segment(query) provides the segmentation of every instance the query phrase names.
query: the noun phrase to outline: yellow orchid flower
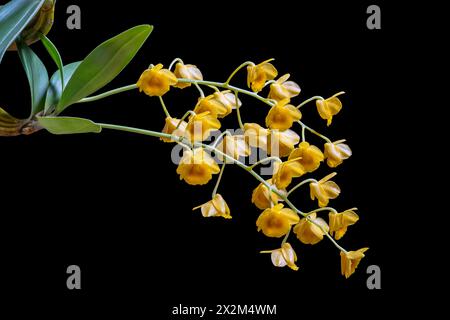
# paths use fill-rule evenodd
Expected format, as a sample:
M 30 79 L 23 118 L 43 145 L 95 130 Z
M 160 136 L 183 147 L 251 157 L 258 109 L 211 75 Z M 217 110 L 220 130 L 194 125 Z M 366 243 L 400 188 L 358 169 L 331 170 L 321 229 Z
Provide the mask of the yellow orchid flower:
M 267 141 L 267 150 L 268 154 L 272 156 L 285 157 L 289 155 L 293 151 L 295 147 L 300 141 L 300 136 L 294 131 L 289 129 L 284 131 L 274 130 L 270 130 Z
M 298 148 L 294 149 L 290 154 L 288 160 L 295 159 L 303 166 L 305 172 L 312 172 L 319 168 L 320 164 L 324 159 L 324 155 L 320 149 L 313 145 L 311 145 L 307 142 L 304 141 L 299 144 Z
M 216 194 L 213 199 L 200 206 L 193 208 L 193 210 L 201 209 L 201 214 L 202 212 L 203 217 L 222 217 L 226 219 L 231 219 L 230 210 L 227 204 L 223 198 L 220 194 Z
M 311 213 L 308 217 L 302 218 L 298 224 L 294 228 L 294 232 L 297 236 L 297 237 L 302 243 L 314 245 L 321 241 L 326 231 L 328 233 L 329 227 L 325 221 L 321 218 L 317 218 L 316 213 Z
M 212 178 L 212 174 L 218 174 L 220 171 L 219 167 L 212 157 L 201 148 L 197 148 L 193 150 L 185 150 L 182 158 L 177 169 L 177 172 L 180 176 L 180 180 L 185 180 L 188 184 L 193 185 L 203 185 L 209 182 Z
M 300 86 L 296 83 L 292 81 L 287 81 L 291 74 L 286 74 L 280 78 L 274 83 L 270 85 L 270 90 L 268 98 L 278 101 L 288 98 L 290 99 L 299 95 L 301 91 Z
M 212 116 L 209 112 L 202 112 L 204 113 L 197 114 L 190 116 L 189 121 L 186 128 L 187 137 L 192 141 L 203 141 L 207 139 L 212 131 L 220 129 L 221 125 L 220 121 L 216 117 Z
M 170 90 L 170 86 L 176 85 L 178 81 L 176 76 L 172 72 L 167 69 L 163 69 L 162 63 L 157 65 L 144 71 L 140 77 L 137 83 L 137 87 L 139 88 L 140 92 L 144 91 L 144 93 L 150 96 L 162 96 Z
M 264 128 L 258 124 L 254 123 L 245 123 L 244 126 L 244 135 L 248 144 L 252 147 L 259 148 L 263 149 L 263 150 L 267 151 L 268 145 L 268 137 L 270 133 L 269 129 Z
M 292 127 L 293 123 L 301 119 L 302 115 L 300 111 L 294 106 L 289 104 L 289 99 L 284 99 L 279 101 L 276 105 L 271 108 L 266 118 L 266 126 L 271 129 L 286 130 Z
M 341 274 L 348 278 L 354 273 L 361 260 L 365 257 L 364 253 L 370 248 L 363 248 L 356 251 L 352 251 L 346 252 L 342 251 L 340 252 L 341 260 Z
M 201 72 L 198 68 L 197 66 L 190 64 L 186 64 L 186 65 L 180 62 L 176 64 L 175 68 L 174 73 L 177 78 L 182 78 L 192 80 L 203 80 L 203 76 Z M 191 86 L 191 83 L 180 83 L 180 82 L 175 85 L 175 87 L 182 89 Z
M 292 181 L 292 179 L 298 177 L 302 176 L 305 172 L 302 166 L 295 160 L 290 160 L 285 162 L 279 163 L 275 163 L 275 168 L 272 180 L 278 189 L 284 189 L 288 187 Z
M 235 95 L 228 91 L 223 91 L 221 92 L 216 92 L 204 98 L 200 98 L 194 110 L 195 113 L 200 113 L 208 111 L 211 115 L 219 118 L 223 118 L 231 113 L 233 109 L 236 109 L 236 106 L 241 106 L 242 104 L 239 99 L 236 101 Z
M 296 271 L 299 269 L 297 265 L 296 266 L 297 256 L 291 245 L 288 243 L 284 243 L 279 249 L 268 251 L 264 251 L 261 253 L 271 253 L 271 259 L 274 266 L 279 267 L 283 267 L 287 266 L 293 270 Z
M 348 227 L 354 224 L 359 220 L 359 216 L 353 211 L 357 209 L 350 209 L 340 213 L 329 212 L 329 218 L 330 234 L 334 236 L 336 240 L 341 239 L 346 232 Z
M 335 199 L 339 195 L 341 191 L 338 185 L 334 182 L 329 180 L 336 175 L 336 173 L 332 173 L 317 182 L 310 183 L 310 192 L 311 200 L 318 199 L 319 207 L 324 207 L 328 205 L 330 199 Z
M 252 89 L 254 92 L 258 92 L 262 90 L 264 86 L 267 81 L 272 80 L 276 78 L 278 74 L 278 72 L 274 66 L 270 63 L 268 63 L 274 59 L 270 59 L 257 65 L 248 66 L 247 69 L 248 74 L 247 77 L 247 83 L 248 87 Z
M 247 143 L 244 135 L 225 135 L 219 143 L 216 148 L 220 151 L 237 160 L 242 156 L 245 157 L 249 156 L 251 153 L 251 148 Z M 221 154 L 217 154 L 217 157 L 220 161 L 228 163 L 232 163 L 232 161 L 227 159 L 223 156 Z
M 279 200 L 279 196 L 275 193 L 273 191 L 269 193 L 269 190 L 265 184 L 261 183 L 260 183 L 257 188 L 254 189 L 252 195 L 252 203 L 254 203 L 259 209 L 263 210 L 271 207 L 273 203 L 274 204 L 277 204 Z M 276 186 L 273 185 L 272 180 L 273 179 L 269 179 L 265 181 L 273 188 L 276 189 Z M 286 192 L 283 190 L 278 190 L 277 188 L 277 190 L 281 192 Z
M 339 93 L 327 99 L 321 100 L 323 99 L 316 100 L 316 105 L 318 112 L 322 119 L 327 120 L 327 126 L 329 126 L 332 122 L 332 120 L 333 116 L 337 114 L 342 108 L 342 103 L 337 96 L 342 94 L 343 93 Z
M 341 143 L 346 141 L 345 140 L 341 140 L 331 143 L 326 143 L 324 147 L 324 154 L 327 159 L 327 163 L 330 167 L 334 168 L 341 164 L 344 160 L 349 158 L 352 154 L 352 152 L 350 148 L 347 144 Z
M 262 231 L 265 236 L 270 237 L 275 237 L 279 238 L 287 234 L 292 226 L 299 222 L 299 218 L 297 214 L 292 210 L 287 208 L 283 208 L 283 204 L 278 204 L 271 208 L 265 209 L 262 213 L 258 218 L 256 223 L 258 231 Z
M 168 117 L 166 117 L 165 121 L 165 125 L 162 131 L 163 133 L 170 134 L 176 136 L 182 137 L 185 136 L 186 126 L 187 128 L 187 124 L 186 122 L 179 119 Z M 174 140 L 167 138 L 162 137 L 159 139 L 166 143 L 175 142 Z

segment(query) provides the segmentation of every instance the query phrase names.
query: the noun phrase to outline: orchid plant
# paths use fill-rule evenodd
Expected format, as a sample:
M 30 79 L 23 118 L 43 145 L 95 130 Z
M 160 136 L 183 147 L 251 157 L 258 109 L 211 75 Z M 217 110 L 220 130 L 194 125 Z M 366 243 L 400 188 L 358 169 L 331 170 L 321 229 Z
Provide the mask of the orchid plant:
M 226 165 L 236 165 L 254 177 L 259 184 L 253 191 L 250 199 L 261 212 L 256 221 L 256 229 L 268 237 L 280 239 L 281 243 L 274 249 L 260 251 L 264 254 L 270 254 L 272 262 L 277 267 L 288 267 L 297 271 L 297 255 L 289 239 L 293 233 L 302 244 L 314 245 L 325 237 L 339 250 L 341 261 L 341 273 L 347 278 L 354 272 L 368 247 L 349 252 L 337 242 L 359 218 L 355 208 L 339 211 L 328 204 L 342 192 L 333 180 L 335 171 L 321 179 L 309 178 L 293 183 L 297 179 L 315 171 L 325 162 L 331 168 L 336 168 L 353 153 L 343 139 L 334 141 L 303 123 L 301 109 L 314 102 L 319 115 L 329 125 L 342 108 L 340 97 L 345 92 L 339 92 L 326 99 L 317 95 L 294 105 L 293 99 L 301 93 L 300 86 L 287 74 L 280 76 L 271 59 L 258 63 L 247 61 L 236 68 L 223 82 L 204 79 L 200 68 L 177 57 L 165 68 L 161 63 L 151 64 L 140 76 L 135 83 L 102 93 L 96 93 L 114 79 L 133 59 L 153 30 L 151 25 L 136 26 L 102 43 L 81 61 L 65 64 L 56 47 L 46 35 L 52 26 L 55 0 L 28 1 L 24 0 L 13 0 L 0 8 L 0 61 L 7 50 L 18 52 L 29 81 L 31 96 L 31 111 L 28 119 L 17 119 L 0 107 L 0 136 L 28 135 L 43 129 L 56 135 L 91 133 L 100 133 L 103 129 L 114 130 L 160 138 L 164 143 L 172 143 L 183 148 L 183 154 L 176 170 L 180 178 L 190 185 L 205 185 L 212 181 L 214 175 L 218 175 L 209 201 L 197 207 L 205 218 L 216 217 L 231 219 L 231 211 L 224 197 L 218 191 Z M 82 103 L 88 103 L 134 90 L 158 99 L 165 115 L 162 131 L 150 130 L 97 122 L 82 118 L 63 116 L 68 107 Z M 192 87 L 199 100 L 194 106 L 178 117 L 173 116 L 164 100 L 165 95 Z M 241 112 L 243 104 L 240 98 L 245 95 L 268 107 L 264 126 L 242 121 Z M 301 211 L 293 202 L 294 192 L 304 186 L 309 186 L 311 199 L 317 200 L 318 208 L 308 212 Z M 50 78 L 46 67 L 29 46 L 36 42 L 41 42 L 55 63 L 57 70 Z M 221 119 L 235 114 L 241 134 L 234 134 L 224 129 L 213 143 L 206 143 L 211 134 L 221 129 Z M 268 180 L 256 172 L 256 166 L 273 162 L 273 173 Z M 249 165 L 244 160 L 259 148 L 269 155 Z M 247 84 L 239 87 L 232 82 L 238 72 L 247 72 Z M 307 141 L 307 131 L 325 141 L 322 149 Z M 318 217 L 322 213 L 328 213 L 328 220 Z

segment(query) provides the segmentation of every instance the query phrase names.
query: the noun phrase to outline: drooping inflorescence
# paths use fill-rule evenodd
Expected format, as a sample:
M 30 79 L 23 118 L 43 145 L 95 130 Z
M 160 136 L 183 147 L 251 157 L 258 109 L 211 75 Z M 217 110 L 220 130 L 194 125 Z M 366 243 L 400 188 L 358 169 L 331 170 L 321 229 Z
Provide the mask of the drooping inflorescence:
M 353 154 L 350 148 L 343 139 L 334 142 L 303 123 L 301 109 L 306 104 L 314 101 L 319 115 L 330 125 L 343 106 L 339 98 L 345 92 L 340 92 L 326 99 L 316 95 L 295 106 L 291 100 L 301 93 L 300 85 L 289 79 L 291 75 L 285 74 L 277 79 L 278 72 L 271 59 L 258 64 L 246 62 L 237 68 L 224 83 L 204 80 L 200 68 L 176 58 L 166 70 L 160 63 L 143 72 L 137 84 L 140 91 L 159 98 L 166 116 L 163 133 L 171 136 L 160 138 L 165 142 L 180 144 L 185 149 L 177 169 L 180 179 L 191 185 L 205 185 L 219 174 L 210 201 L 197 207 L 204 217 L 216 217 L 231 218 L 231 211 L 222 195 L 217 193 L 226 164 L 236 164 L 252 174 L 260 182 L 251 194 L 251 200 L 259 210 L 263 210 L 256 221 L 257 230 L 272 238 L 283 238 L 279 249 L 260 251 L 270 254 L 274 265 L 278 267 L 287 266 L 294 270 L 298 270 L 296 253 L 288 239 L 292 231 L 300 242 L 313 245 L 328 237 L 340 251 L 342 275 L 348 278 L 355 270 L 368 248 L 351 251 L 344 250 L 336 241 L 343 237 L 349 227 L 359 220 L 354 208 L 340 212 L 329 206 L 329 201 L 339 196 L 341 189 L 332 179 L 337 173 L 331 173 L 319 180 L 309 178 L 292 185 L 295 180 L 317 170 L 324 161 L 331 168 L 337 167 Z M 183 89 L 195 85 L 200 96 L 196 105 L 179 118 L 172 117 L 162 98 L 173 87 Z M 241 117 L 242 103 L 238 95 L 248 95 L 269 106 L 264 127 L 256 123 L 243 123 Z M 304 185 L 309 185 L 311 200 L 317 200 L 318 209 L 308 212 L 301 211 L 291 202 L 293 192 Z M 242 134 L 233 134 L 225 129 L 212 144 L 206 144 L 212 133 L 222 128 L 220 119 L 235 113 Z M 235 74 L 246 67 L 248 88 L 241 88 L 230 84 Z M 271 178 L 265 180 L 254 169 L 257 165 L 270 162 L 274 164 Z M 249 157 L 255 148 L 263 150 L 269 156 L 249 165 L 244 164 L 245 157 Z M 323 150 L 307 141 L 305 130 L 325 140 Z M 328 211 L 328 222 L 317 215 Z M 261 93 L 266 87 L 270 88 L 266 98 Z M 204 88 L 214 91 L 205 97 Z M 295 130 L 296 126 L 300 131 L 300 136 Z
M 314 101 L 319 115 L 329 125 L 342 108 L 340 97 L 344 92 L 339 92 L 326 99 L 320 96 L 311 97 L 297 105 L 292 102 L 301 92 L 300 86 L 287 74 L 280 76 L 271 59 L 256 64 L 249 61 L 238 66 L 224 82 L 205 80 L 200 69 L 177 58 L 166 69 L 162 64 L 152 65 L 142 73 L 137 83 L 92 96 L 117 76 L 134 57 L 153 30 L 153 26 L 142 25 L 131 28 L 99 45 L 82 61 L 65 65 L 55 45 L 45 36 L 53 23 L 54 1 L 12 1 L 1 8 L 0 20 L 11 19 L 6 39 L 0 46 L 0 62 L 7 48 L 17 50 L 30 84 L 31 104 L 30 117 L 18 120 L 0 107 L 0 136 L 28 135 L 43 129 L 55 134 L 101 133 L 103 129 L 116 130 L 157 137 L 166 143 L 173 143 L 184 148 L 176 170 L 180 178 L 190 185 L 205 185 L 217 176 L 210 200 L 194 209 L 198 209 L 204 218 L 219 217 L 230 219 L 233 213 L 219 189 L 226 165 L 235 164 L 253 176 L 259 184 L 248 193 L 252 203 L 261 211 L 256 220 L 256 229 L 267 237 L 282 239 L 278 248 L 260 252 L 270 254 L 274 265 L 298 270 L 296 253 L 288 238 L 293 233 L 302 244 L 316 244 L 326 237 L 340 250 L 341 272 L 347 279 L 354 272 L 368 247 L 348 252 L 336 242 L 359 220 L 355 208 L 339 211 L 328 205 L 342 191 L 333 179 L 337 173 L 333 172 L 318 180 L 309 177 L 299 180 L 307 174 L 313 173 L 325 162 L 331 168 L 336 168 L 352 155 L 350 147 L 342 140 L 332 140 L 303 123 L 301 108 Z M 65 109 L 74 104 L 93 102 L 113 95 L 137 89 L 152 97 L 157 97 L 165 114 L 165 120 L 161 132 L 96 122 L 82 118 L 61 116 Z M 183 114 L 172 117 L 162 97 L 173 89 L 177 90 L 190 88 L 199 94 L 198 102 Z M 242 95 L 248 96 L 268 106 L 264 125 L 241 121 Z M 317 201 L 318 208 L 308 212 L 301 211 L 292 201 L 294 192 L 303 186 L 309 186 L 311 201 Z M 38 41 L 42 42 L 58 69 L 50 78 L 44 64 L 28 45 Z M 231 131 L 222 128 L 222 119 L 236 114 L 239 130 Z M 247 87 L 243 88 L 230 83 L 240 70 L 247 71 Z M 263 177 L 254 170 L 259 164 L 274 164 L 269 177 Z M 323 148 L 312 144 L 306 137 L 307 131 L 326 141 Z M 209 142 L 210 136 L 222 130 L 213 143 Z M 254 156 L 261 152 L 267 155 L 260 159 Z M 328 221 L 320 215 L 328 212 Z M 213 90 L 206 96 L 206 90 Z

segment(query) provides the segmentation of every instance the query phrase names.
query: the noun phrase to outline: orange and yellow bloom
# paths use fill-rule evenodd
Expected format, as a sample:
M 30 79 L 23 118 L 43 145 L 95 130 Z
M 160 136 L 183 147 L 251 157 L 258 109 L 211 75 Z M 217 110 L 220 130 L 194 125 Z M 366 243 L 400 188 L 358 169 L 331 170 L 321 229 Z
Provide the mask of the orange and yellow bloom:
M 193 150 L 185 150 L 182 158 L 177 168 L 177 172 L 180 176 L 180 180 L 185 180 L 188 184 L 193 185 L 203 185 L 209 182 L 212 178 L 212 174 L 218 174 L 220 171 L 219 167 L 212 157 L 201 148 L 197 148 Z
M 248 87 L 252 89 L 255 93 L 261 91 L 264 87 L 267 81 L 275 79 L 277 77 L 278 73 L 277 69 L 269 62 L 273 59 L 268 60 L 263 62 L 257 65 L 252 65 L 247 67 L 247 83 Z
M 329 228 L 327 224 L 322 218 L 318 218 L 315 213 L 311 213 L 308 217 L 302 218 L 298 224 L 294 228 L 294 232 L 299 240 L 303 243 L 312 245 L 316 244 L 322 240 L 324 235 L 328 232 Z
M 211 115 L 219 118 L 223 118 L 231 113 L 233 109 L 242 104 L 240 100 L 235 98 L 234 94 L 230 93 L 230 91 L 223 91 L 221 92 L 216 92 L 204 98 L 200 98 L 194 110 L 195 114 L 196 113 L 210 112 Z
M 220 129 L 221 125 L 220 121 L 216 117 L 212 116 L 209 112 L 202 112 L 204 113 L 197 114 L 190 116 L 189 121 L 186 127 L 186 134 L 188 138 L 192 141 L 203 141 L 207 139 L 212 131 Z
M 253 190 L 252 197 L 252 203 L 254 203 L 259 209 L 263 210 L 269 208 L 273 205 L 277 204 L 279 200 L 279 196 L 274 192 L 270 192 L 268 187 L 265 184 L 261 183 Z M 272 182 L 272 179 L 268 179 L 267 181 L 266 179 L 267 184 L 270 186 L 274 189 L 276 189 Z M 284 190 L 279 191 L 284 193 Z
M 359 216 L 353 211 L 355 210 L 350 209 L 340 213 L 329 212 L 329 218 L 330 234 L 337 240 L 341 239 L 346 232 L 348 227 L 354 224 L 359 220 Z
M 333 173 L 328 175 L 319 181 L 310 183 L 310 192 L 311 200 L 315 200 L 316 197 L 318 200 L 319 207 L 324 207 L 328 205 L 330 199 L 335 199 L 339 195 L 341 191 L 338 185 L 334 182 L 329 180 L 334 177 L 337 173 Z
M 247 143 L 245 137 L 242 135 L 225 135 L 219 143 L 216 148 L 218 150 L 237 160 L 242 156 L 245 157 L 251 155 L 251 148 Z M 226 159 L 221 154 L 217 154 L 217 157 L 220 161 L 224 161 L 228 163 L 232 163 L 233 161 Z
M 299 144 L 298 148 L 294 149 L 290 154 L 288 159 L 290 160 L 294 159 L 301 164 L 305 172 L 312 172 L 319 168 L 320 164 L 324 159 L 324 155 L 320 149 L 315 146 L 311 145 L 307 142 L 304 141 Z
M 295 97 L 299 95 L 301 91 L 300 86 L 296 83 L 292 81 L 288 81 L 290 75 L 286 74 L 278 79 L 276 82 L 271 84 L 269 93 L 268 98 L 273 100 L 280 101 L 287 98 L 289 99 Z
M 283 267 L 287 266 L 293 270 L 296 271 L 299 269 L 297 265 L 296 266 L 297 256 L 291 245 L 289 243 L 285 243 L 283 244 L 282 244 L 281 248 L 274 250 L 270 251 L 271 255 L 271 259 L 274 266 L 279 267 Z
M 365 256 L 364 253 L 370 248 L 363 248 L 356 251 L 352 251 L 346 252 L 342 251 L 340 252 L 341 260 L 341 274 L 347 278 L 349 278 L 355 271 L 360 262 Z
M 157 65 L 144 71 L 141 76 L 137 83 L 137 88 L 138 86 L 140 92 L 144 91 L 144 93 L 150 96 L 162 96 L 170 90 L 170 86 L 176 85 L 178 81 L 176 76 L 172 72 L 167 69 L 163 69 L 162 63 Z
M 345 140 L 342 140 L 331 143 L 326 143 L 324 147 L 325 151 L 324 154 L 327 160 L 328 167 L 329 166 L 333 168 L 336 167 L 341 164 L 344 160 L 348 159 L 352 154 L 352 152 L 350 148 L 347 144 L 344 144 Z
M 198 68 L 197 66 L 190 64 L 186 64 L 186 65 L 180 62 L 181 63 L 177 63 L 175 67 L 174 74 L 177 78 L 182 78 L 192 80 L 203 80 L 203 76 L 201 72 Z M 191 83 L 185 83 L 179 82 L 174 86 L 181 89 L 191 86 Z
M 266 126 L 271 129 L 284 130 L 291 128 L 294 122 L 300 120 L 302 116 L 301 112 L 294 106 L 289 104 L 289 99 L 284 99 L 279 101 L 276 105 L 272 107 L 268 114 L 266 118 Z
M 316 100 L 316 105 L 318 112 L 322 119 L 327 120 L 327 126 L 328 126 L 332 123 L 332 119 L 342 108 L 342 103 L 337 96 L 337 95 L 336 95 L 327 99 L 321 100 L 323 99 Z
M 193 210 L 200 209 L 203 216 L 204 217 L 222 217 L 226 219 L 231 219 L 230 210 L 227 204 L 223 198 L 220 194 L 216 194 L 213 199 L 198 207 L 194 208 L 193 209 Z
M 163 133 L 170 134 L 175 136 L 184 137 L 187 125 L 186 121 L 182 121 L 179 119 L 168 117 L 165 120 L 165 125 L 162 131 Z M 173 139 L 162 137 L 161 140 L 167 143 L 174 142 L 175 142 Z
M 258 218 L 256 223 L 258 231 L 262 231 L 265 236 L 270 237 L 275 237 L 279 238 L 287 234 L 292 226 L 299 222 L 299 218 L 297 214 L 291 209 L 283 208 L 283 204 L 278 204 L 273 207 L 265 210 Z
M 288 187 L 291 183 L 293 178 L 302 176 L 305 172 L 302 166 L 296 160 L 290 160 L 285 162 L 275 164 L 275 168 L 272 180 L 278 189 L 284 189 Z
M 269 133 L 267 137 L 267 150 L 268 154 L 272 156 L 285 157 L 289 155 L 293 151 L 295 147 L 300 141 L 300 136 L 294 131 L 289 129 L 284 131 L 274 130 L 269 130 Z

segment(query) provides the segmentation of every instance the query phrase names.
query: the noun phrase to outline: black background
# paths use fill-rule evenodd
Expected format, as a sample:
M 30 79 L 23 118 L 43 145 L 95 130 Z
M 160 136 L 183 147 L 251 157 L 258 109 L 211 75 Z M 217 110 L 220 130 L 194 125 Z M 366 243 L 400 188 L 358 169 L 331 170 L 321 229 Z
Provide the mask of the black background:
M 213 186 L 192 187 L 179 180 L 170 158 L 171 146 L 145 136 L 106 131 L 98 135 L 55 136 L 43 131 L 28 137 L 0 138 L 2 175 L 1 194 L 2 290 L 14 299 L 43 297 L 44 307 L 63 306 L 72 313 L 90 306 L 101 313 L 122 310 L 150 317 L 154 314 L 167 315 L 171 306 L 181 304 L 203 305 L 228 304 L 279 304 L 280 319 L 289 319 L 288 315 L 300 316 L 305 311 L 333 314 L 356 305 L 372 312 L 380 311 L 377 306 L 393 302 L 400 277 L 393 258 L 399 245 L 393 245 L 392 230 L 397 228 L 392 217 L 388 223 L 386 217 L 396 214 L 390 202 L 395 195 L 396 185 L 387 182 L 390 177 L 400 178 L 400 159 L 393 154 L 402 134 L 395 123 L 395 104 L 391 99 L 396 87 L 399 60 L 396 47 L 404 38 L 398 10 L 382 2 L 382 30 L 368 30 L 366 8 L 371 2 L 324 1 L 306 2 L 291 1 L 262 3 L 256 1 L 192 3 L 127 1 L 121 4 L 103 2 L 59 0 L 57 4 L 56 22 L 49 36 L 59 49 L 66 64 L 80 60 L 101 42 L 135 25 L 151 23 L 156 28 L 133 62 L 105 90 L 133 83 L 150 63 L 168 63 L 177 56 L 200 67 L 206 79 L 222 81 L 238 65 L 248 59 L 257 62 L 273 57 L 280 74 L 289 73 L 302 88 L 301 99 L 316 95 L 330 96 L 341 90 L 346 91 L 343 110 L 328 129 L 312 104 L 302 109 L 304 122 L 335 140 L 346 138 L 355 155 L 337 169 L 336 181 L 344 192 L 331 204 L 340 209 L 358 206 L 361 219 L 340 242 L 348 249 L 371 247 L 356 273 L 348 280 L 341 276 L 338 251 L 326 240 L 314 246 L 301 245 L 293 236 L 291 240 L 299 256 L 299 272 L 272 267 L 269 256 L 258 254 L 259 250 L 275 248 L 280 241 L 267 239 L 256 231 L 255 221 L 260 211 L 250 203 L 251 192 L 257 184 L 251 176 L 234 167 L 227 168 L 220 190 L 231 207 L 233 220 L 205 219 L 190 209 L 208 200 Z M 158 130 L 162 128 L 164 116 L 157 100 L 134 91 L 89 104 L 71 106 L 65 114 L 86 117 L 98 121 Z M 29 106 L 28 84 L 16 54 L 8 52 L 0 65 L 1 85 L 0 105 L 14 115 L 25 117 Z M 196 102 L 196 89 L 171 90 L 165 99 L 172 114 L 179 117 Z M 247 107 L 243 108 L 243 121 L 263 123 L 267 108 L 246 98 Z M 72 264 L 80 265 L 82 272 L 82 291 L 69 291 L 66 287 L 66 267 Z M 82 30 L 67 30 L 65 9 L 70 4 L 79 4 L 82 11 Z M 366 268 L 372 264 L 380 266 L 382 273 L 382 290 L 368 290 Z M 53 73 L 56 69 L 39 43 L 32 46 Z M 305 210 L 314 208 L 303 189 L 295 201 Z M 231 116 L 224 123 L 224 128 L 236 128 L 235 117 Z M 323 142 L 308 134 L 312 143 L 320 146 Z M 331 171 L 324 166 L 316 175 L 325 175 Z M 244 86 L 245 72 L 235 80 Z

